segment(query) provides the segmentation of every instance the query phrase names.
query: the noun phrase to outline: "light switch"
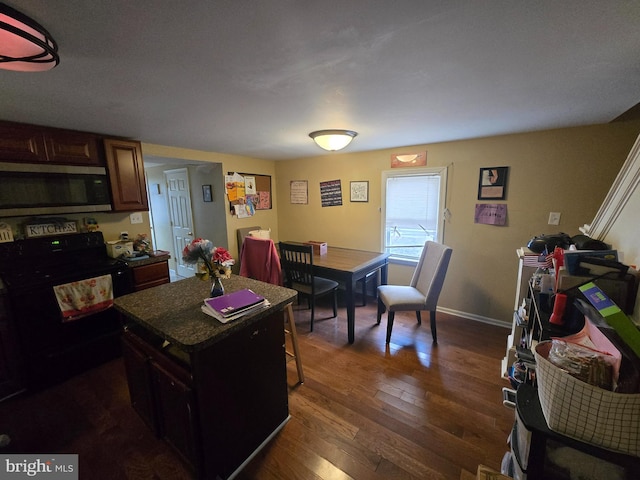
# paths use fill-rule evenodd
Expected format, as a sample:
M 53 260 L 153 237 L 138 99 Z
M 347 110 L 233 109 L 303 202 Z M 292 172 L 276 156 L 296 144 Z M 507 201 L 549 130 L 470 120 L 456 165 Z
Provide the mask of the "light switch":
M 560 218 L 561 214 L 560 212 L 550 212 L 548 222 L 549 225 L 559 225 Z

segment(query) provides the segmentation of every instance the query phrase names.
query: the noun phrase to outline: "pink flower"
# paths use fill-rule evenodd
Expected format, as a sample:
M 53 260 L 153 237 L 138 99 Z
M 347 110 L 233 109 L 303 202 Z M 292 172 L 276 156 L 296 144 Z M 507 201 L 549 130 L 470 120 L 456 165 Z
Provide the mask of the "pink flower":
M 215 247 L 213 251 L 212 258 L 213 263 L 215 263 L 226 266 L 232 266 L 235 262 L 230 254 L 225 248 L 221 247 Z
M 204 265 L 207 271 L 195 274 L 205 281 L 210 276 L 229 278 L 231 273 L 231 267 L 235 262 L 227 250 L 222 247 L 214 247 L 211 241 L 200 238 L 195 238 L 191 243 L 184 247 L 182 254 L 182 258 L 185 263 L 193 264 L 201 261 Z

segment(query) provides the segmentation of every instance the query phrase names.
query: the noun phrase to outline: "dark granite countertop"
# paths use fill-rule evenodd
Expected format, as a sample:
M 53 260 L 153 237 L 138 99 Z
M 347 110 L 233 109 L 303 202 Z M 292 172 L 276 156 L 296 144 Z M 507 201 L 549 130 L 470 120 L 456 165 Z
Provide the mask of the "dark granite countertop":
M 230 278 L 221 280 L 227 293 L 245 288 L 249 288 L 258 294 L 263 296 L 271 303 L 270 307 L 224 324 L 202 312 L 200 307 L 209 293 L 211 283 L 194 277 L 144 290 L 116 298 L 114 303 L 116 309 L 141 326 L 166 340 L 185 352 L 191 352 L 203 349 L 224 338 L 236 331 L 282 308 L 296 299 L 297 291 L 235 275 Z
M 151 256 L 147 258 L 139 260 L 128 260 L 127 263 L 129 267 L 133 268 L 145 265 L 153 264 L 165 261 L 167 261 L 171 258 L 169 254 L 165 255 L 159 256 Z

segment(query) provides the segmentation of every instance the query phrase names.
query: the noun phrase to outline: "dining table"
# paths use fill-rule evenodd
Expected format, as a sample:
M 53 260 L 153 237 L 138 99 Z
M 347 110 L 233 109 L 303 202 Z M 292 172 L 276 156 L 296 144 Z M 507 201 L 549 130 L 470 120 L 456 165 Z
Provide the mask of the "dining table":
M 353 345 L 355 338 L 355 300 L 356 284 L 359 280 L 364 279 L 371 273 L 380 270 L 380 284 L 386 284 L 388 275 L 388 263 L 389 253 L 384 253 L 338 247 L 328 245 L 326 253 L 313 255 L 313 265 L 314 275 L 331 279 L 343 284 L 345 289 L 347 316 L 348 342 Z

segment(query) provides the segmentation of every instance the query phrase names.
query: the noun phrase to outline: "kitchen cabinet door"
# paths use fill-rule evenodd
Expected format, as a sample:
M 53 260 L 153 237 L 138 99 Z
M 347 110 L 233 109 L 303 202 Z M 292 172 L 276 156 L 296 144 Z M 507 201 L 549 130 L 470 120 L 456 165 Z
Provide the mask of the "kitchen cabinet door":
M 0 160 L 16 162 L 29 162 L 33 163 L 46 162 L 47 160 L 44 138 L 42 130 L 34 126 L 10 123 L 11 122 L 0 122 Z
M 101 137 L 89 133 L 60 130 L 46 130 L 44 136 L 47 155 L 47 160 L 52 163 L 68 165 L 80 165 L 101 166 L 105 165 L 104 159 L 101 153 Z
M 127 373 L 127 378 L 131 403 L 132 406 L 143 420 L 156 435 L 159 435 L 159 430 L 154 399 L 153 384 L 150 365 L 151 363 L 150 355 L 144 351 L 144 344 L 135 337 L 127 332 L 122 335 L 122 349 L 125 366 Z
M 149 211 L 141 147 L 140 142 L 134 141 L 111 139 L 105 139 L 104 142 L 108 173 L 111 186 L 113 211 Z
M 190 385 L 182 381 L 168 369 L 164 368 L 160 363 L 152 362 L 151 367 L 157 403 L 157 412 L 161 437 L 168 443 L 174 447 L 179 454 L 189 463 L 194 466 L 199 466 L 199 452 L 198 448 L 199 442 L 198 432 L 197 413 L 194 403 L 194 396 Z

